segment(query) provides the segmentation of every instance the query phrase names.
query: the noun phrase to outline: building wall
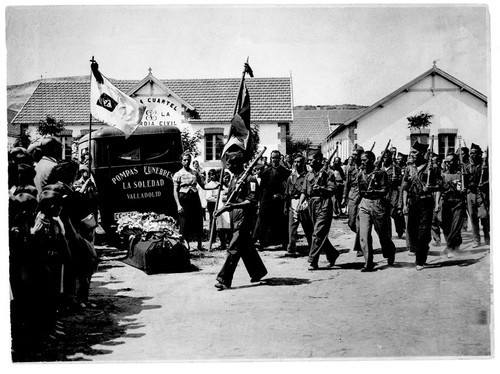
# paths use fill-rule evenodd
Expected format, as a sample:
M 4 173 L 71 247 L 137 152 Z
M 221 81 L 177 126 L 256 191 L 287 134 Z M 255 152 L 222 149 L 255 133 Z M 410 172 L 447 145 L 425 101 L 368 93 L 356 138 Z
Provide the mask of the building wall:
M 203 167 L 220 167 L 221 165 L 220 161 L 206 161 L 205 152 L 205 129 L 223 128 L 224 136 L 226 141 L 229 134 L 230 124 L 226 122 L 198 123 L 191 123 L 184 121 L 179 126 L 180 129 L 187 128 L 193 133 L 198 130 L 201 130 L 202 136 L 199 146 L 200 155 L 196 158 Z M 280 138 L 281 129 L 277 122 L 269 122 L 265 123 L 259 123 L 260 139 L 259 149 L 262 149 L 266 145 L 267 149 L 264 155 L 270 158 L 271 151 L 277 149 L 281 151 L 279 152 L 285 153 L 285 141 Z M 72 138 L 78 138 L 81 134 L 81 130 L 88 130 L 89 128 L 88 124 L 84 125 L 74 125 L 66 126 L 66 130 L 72 130 L 73 132 Z M 36 132 L 37 126 L 33 125 L 28 127 L 29 132 L 33 141 L 40 137 Z M 101 124 L 93 124 L 93 129 L 94 131 L 100 128 Z M 72 140 L 66 137 L 67 141 L 71 141 Z
M 457 129 L 457 134 L 469 145 L 474 142 L 484 148 L 488 145 L 489 133 L 488 108 L 483 101 L 465 91 L 460 91 L 457 86 L 439 76 L 435 76 L 434 87 L 438 89 L 444 89 L 448 91 L 435 91 L 433 95 L 430 89 L 433 81 L 430 76 L 410 88 L 409 92 L 404 92 L 358 120 L 357 127 L 354 131 L 357 140 L 353 141 L 352 136 L 350 144 L 358 143 L 366 149 L 369 149 L 375 141 L 374 153 L 379 154 L 391 138 L 391 144 L 404 153 L 408 153 L 410 148 L 410 131 L 407 118 L 420 112 L 426 112 L 434 115 L 429 128 L 431 137 L 444 129 Z M 330 140 L 334 142 L 345 137 L 349 129 L 345 129 Z M 413 91 L 415 89 L 423 91 Z
M 350 149 L 350 141 L 346 133 L 341 136 L 337 136 L 334 142 L 322 143 L 321 148 L 322 154 L 323 152 L 324 157 L 329 158 L 330 156 L 335 150 L 338 144 L 338 149 L 335 157 L 339 157 L 343 160 L 347 159 L 350 155 L 349 151 Z

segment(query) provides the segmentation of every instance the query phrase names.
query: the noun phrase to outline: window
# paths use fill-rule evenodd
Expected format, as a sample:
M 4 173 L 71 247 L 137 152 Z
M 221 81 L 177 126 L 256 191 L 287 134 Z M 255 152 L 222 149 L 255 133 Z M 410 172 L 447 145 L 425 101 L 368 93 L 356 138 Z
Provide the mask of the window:
M 65 160 L 71 160 L 72 158 L 73 149 L 72 144 L 72 137 L 70 136 L 62 136 L 60 139 L 63 145 L 63 151 L 62 158 Z
M 439 142 L 439 146 L 438 153 L 439 151 L 439 156 L 444 159 L 449 152 L 454 152 L 455 150 L 456 138 L 456 134 L 449 134 L 443 133 L 438 135 Z
M 210 134 L 205 133 L 205 161 L 211 161 L 220 160 L 222 152 L 224 145 L 224 138 L 223 133 L 208 133 Z

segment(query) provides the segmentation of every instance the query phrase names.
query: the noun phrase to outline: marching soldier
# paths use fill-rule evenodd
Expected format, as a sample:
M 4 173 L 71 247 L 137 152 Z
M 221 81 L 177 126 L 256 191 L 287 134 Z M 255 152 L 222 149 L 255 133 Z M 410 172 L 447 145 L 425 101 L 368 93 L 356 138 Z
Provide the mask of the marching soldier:
M 387 150 L 382 157 L 383 159 L 383 169 L 387 174 L 389 182 L 388 193 L 387 198 L 389 202 L 390 216 L 394 221 L 395 229 L 399 239 L 401 239 L 405 231 L 405 221 L 399 205 L 399 199 L 402 176 L 400 167 L 395 164 L 393 157 L 394 155 L 391 151 Z M 388 218 L 389 228 L 391 231 L 391 225 L 390 218 Z
M 309 246 L 309 249 L 311 245 L 311 239 L 313 228 L 311 218 L 307 209 L 303 209 L 299 210 L 299 200 L 304 188 L 304 182 L 307 172 L 305 165 L 305 157 L 299 153 L 294 155 L 293 164 L 293 170 L 287 181 L 285 192 L 285 209 L 284 213 L 288 218 L 288 227 L 289 237 L 286 256 L 294 257 L 296 254 L 296 238 L 299 222 L 302 226 Z
M 434 209 L 432 222 L 431 227 L 431 236 L 434 241 L 434 245 L 441 245 L 440 215 L 440 209 L 438 206 L 438 209 Z M 441 158 L 436 154 L 432 154 L 432 167 L 437 170 L 440 174 L 442 173 L 441 162 Z M 440 204 L 439 199 L 436 199 L 436 194 L 439 192 L 434 192 L 433 195 L 436 201 Z
M 342 205 L 347 206 L 348 216 L 348 226 L 356 235 L 353 251 L 356 251 L 356 256 L 359 257 L 363 256 L 363 252 L 362 252 L 359 239 L 358 224 L 358 206 L 360 199 L 357 182 L 357 177 L 361 160 L 361 155 L 364 150 L 361 146 L 356 145 L 356 146 L 352 154 L 352 163 L 347 170 L 346 175 L 346 180 L 344 189 Z
M 373 152 L 369 151 L 365 151 L 361 156 L 361 170 L 358 175 L 358 186 L 361 199 L 358 209 L 360 242 L 365 260 L 365 266 L 360 270 L 363 272 L 369 272 L 374 270 L 372 239 L 371 236 L 372 227 L 374 227 L 381 244 L 383 257 L 387 259 L 388 265 L 392 266 L 394 262 L 396 249 L 394 244 L 391 239 L 391 235 L 389 213 L 387 195 L 390 188 L 390 182 L 386 171 L 380 168 L 375 168 L 375 156 Z
M 234 272 L 241 257 L 247 270 L 251 278 L 251 282 L 258 282 L 267 274 L 267 270 L 253 244 L 251 237 L 252 226 L 254 219 L 256 209 L 258 192 L 258 187 L 256 179 L 251 175 L 243 183 L 234 200 L 225 204 L 222 208 L 215 212 L 216 217 L 220 215 L 225 211 L 229 211 L 232 231 L 232 238 L 228 247 L 226 260 L 217 277 L 217 282 L 215 286 L 218 290 L 222 290 L 230 288 L 232 283 Z M 244 163 L 243 152 L 227 153 L 227 159 L 228 168 L 234 175 L 230 183 L 228 194 L 230 196 L 236 188 L 238 179 L 244 174 Z
M 445 161 L 447 168 L 442 175 L 443 180 L 442 191 L 437 193 L 441 196 L 441 213 L 442 217 L 441 222 L 441 227 L 446 240 L 447 247 L 445 251 L 448 258 L 454 257 L 455 253 L 459 251 L 462 240 L 461 232 L 464 220 L 467 217 L 464 215 L 465 207 L 465 191 L 462 182 L 462 175 L 460 169 L 459 157 L 456 153 L 451 153 L 446 157 Z M 438 206 L 436 210 L 440 208 Z
M 319 269 L 318 262 L 321 251 L 325 253 L 330 267 L 334 266 L 336 261 L 340 254 L 329 241 L 328 236 L 330 230 L 333 214 L 333 203 L 331 197 L 333 196 L 335 185 L 335 178 L 333 173 L 327 165 L 323 169 L 323 154 L 319 151 L 315 151 L 308 156 L 308 160 L 311 168 L 304 181 L 304 188 L 299 203 L 300 209 L 304 209 L 303 201 L 308 197 L 308 206 L 313 225 L 313 230 L 308 262 L 310 263 L 309 270 L 313 271 Z
M 472 142 L 470 152 L 470 163 L 465 166 L 465 179 L 467 190 L 467 207 L 471 222 L 474 240 L 473 248 L 477 248 L 481 245 L 480 238 L 479 221 L 483 229 L 485 244 L 489 245 L 490 239 L 489 204 L 489 184 L 487 159 L 482 157 L 482 151 L 480 147 Z
M 441 186 L 441 177 L 435 169 L 429 169 L 429 165 L 424 156 L 427 150 L 428 145 L 415 141 L 412 147 L 410 156 L 411 162 L 406 168 L 402 183 L 403 197 L 403 212 L 407 217 L 407 235 L 409 251 L 416 256 L 416 270 L 422 270 L 426 262 L 429 249 L 429 244 L 431 240 L 431 228 L 434 206 L 434 199 L 432 193 L 439 190 Z
M 460 156 L 459 159 L 461 164 L 462 172 L 463 173 L 465 173 L 465 170 L 469 167 L 470 161 L 470 155 L 469 148 L 465 146 L 464 146 L 457 152 L 460 152 Z M 464 217 L 462 229 L 463 231 L 467 231 L 468 229 L 468 213 L 467 208 L 464 212 Z

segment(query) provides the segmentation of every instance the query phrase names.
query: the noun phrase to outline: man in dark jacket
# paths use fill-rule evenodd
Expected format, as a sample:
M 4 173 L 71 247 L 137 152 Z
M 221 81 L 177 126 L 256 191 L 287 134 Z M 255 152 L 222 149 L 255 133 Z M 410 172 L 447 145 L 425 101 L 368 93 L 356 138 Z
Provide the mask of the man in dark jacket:
M 262 171 L 260 184 L 261 196 L 259 211 L 259 227 L 257 231 L 259 240 L 262 248 L 272 245 L 281 245 L 283 250 L 286 250 L 288 239 L 288 229 L 287 220 L 284 214 L 285 198 L 285 187 L 290 171 L 280 164 L 281 159 L 281 155 L 279 151 L 275 150 L 271 152 L 271 165 Z
M 433 211 L 435 204 L 433 192 L 440 190 L 442 181 L 438 171 L 432 168 L 428 171 L 428 163 L 425 157 L 428 145 L 416 141 L 412 146 L 410 155 L 413 161 L 406 168 L 402 183 L 403 197 L 403 213 L 407 215 L 407 235 L 410 253 L 416 255 L 416 270 L 422 270 L 426 261 L 431 239 L 431 230 Z
M 258 282 L 267 274 L 267 270 L 253 244 L 251 238 L 252 226 L 254 222 L 257 202 L 258 190 L 257 180 L 253 176 L 249 176 L 246 180 L 242 182 L 234 198 L 226 203 L 222 208 L 215 212 L 216 217 L 220 215 L 225 211 L 229 211 L 230 215 L 232 234 L 232 238 L 228 247 L 226 260 L 217 277 L 217 282 L 214 286 L 219 290 L 224 290 L 231 287 L 234 274 L 238 263 L 241 258 L 251 278 L 251 282 Z M 226 158 L 229 170 L 234 174 L 229 187 L 228 196 L 231 196 L 238 186 L 237 182 L 244 173 L 244 160 L 242 152 L 226 153 Z
M 489 184 L 487 160 L 483 159 L 481 147 L 473 143 L 470 152 L 470 163 L 465 166 L 465 180 L 467 191 L 467 206 L 469 215 L 471 222 L 474 239 L 474 243 L 473 248 L 477 248 L 481 245 L 479 225 L 480 222 L 483 229 L 485 244 L 489 245 L 490 241 L 489 203 Z

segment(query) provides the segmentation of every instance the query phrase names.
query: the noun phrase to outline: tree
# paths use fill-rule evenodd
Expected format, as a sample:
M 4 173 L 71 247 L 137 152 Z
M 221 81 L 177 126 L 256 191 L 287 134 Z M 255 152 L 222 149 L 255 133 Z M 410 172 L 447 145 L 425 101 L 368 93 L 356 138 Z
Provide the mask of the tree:
M 260 142 L 260 138 L 259 131 L 260 133 L 260 128 L 258 124 L 255 124 L 250 126 L 250 149 L 252 157 L 252 158 L 256 156 L 257 155 Z
M 292 136 L 291 135 L 287 135 L 286 140 L 286 146 L 287 154 L 291 154 L 292 155 L 296 153 L 300 153 L 302 154 L 307 151 L 310 147 L 312 143 L 309 139 L 305 140 L 294 140 Z
M 31 143 L 31 137 L 29 133 L 25 128 L 21 128 L 21 132 L 20 133 L 16 138 L 15 142 L 14 143 L 14 147 L 19 147 L 28 148 L 28 147 Z
M 191 133 L 190 129 L 186 127 L 181 130 L 181 139 L 183 147 L 184 152 L 189 152 L 192 156 L 193 159 L 200 155 L 199 147 L 199 143 L 202 137 L 202 131 L 198 130 L 192 134 Z
M 418 114 L 413 116 L 407 117 L 408 123 L 408 128 L 412 129 L 413 128 L 417 129 L 420 131 L 424 128 L 428 127 L 431 123 L 431 118 L 433 118 L 433 115 L 428 113 L 423 113 L 422 111 Z
M 41 135 L 42 136 L 56 136 L 60 134 L 61 132 L 65 130 L 64 123 L 62 120 L 58 121 L 54 118 L 50 116 L 47 116 L 45 120 L 40 120 L 38 124 L 37 133 Z

